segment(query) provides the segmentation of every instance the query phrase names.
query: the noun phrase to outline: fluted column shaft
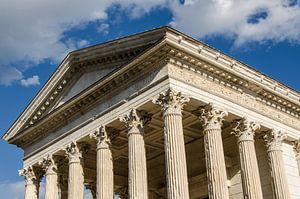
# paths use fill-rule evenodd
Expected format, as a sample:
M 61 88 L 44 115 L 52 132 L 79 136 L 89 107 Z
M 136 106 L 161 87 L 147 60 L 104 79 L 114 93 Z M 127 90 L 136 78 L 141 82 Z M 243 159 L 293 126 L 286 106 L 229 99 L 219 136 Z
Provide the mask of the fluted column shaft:
M 286 175 L 284 165 L 282 154 L 282 142 L 286 137 L 286 135 L 279 131 L 271 130 L 273 131 L 267 132 L 264 136 L 264 140 L 267 147 L 267 150 L 270 168 L 272 182 L 273 194 L 274 199 L 289 199 L 290 197 Z
M 40 176 L 36 174 L 31 166 L 30 166 L 27 168 L 19 171 L 19 175 L 24 177 L 25 179 L 25 199 L 37 199 L 39 198 Z
M 81 157 L 82 159 L 81 153 L 78 148 L 76 144 L 72 142 L 67 148 L 67 155 L 69 159 L 69 167 L 68 186 L 68 199 L 83 199 L 84 195 L 84 176 L 82 162 Z
M 229 197 L 227 184 L 227 180 L 225 160 L 223 148 L 222 137 L 221 133 L 222 133 L 221 129 L 223 118 L 227 116 L 227 112 L 218 110 L 212 104 L 208 104 L 201 110 L 202 112 L 200 118 L 204 123 L 204 142 L 206 162 L 207 175 L 208 179 L 208 183 L 209 199 L 228 199 Z
M 99 199 L 113 199 L 114 197 L 114 184 L 113 179 L 114 175 L 113 170 L 113 160 L 111 151 L 110 146 L 110 140 L 108 137 L 106 130 L 104 126 L 101 126 L 92 136 L 96 137 L 97 143 L 97 185 L 96 198 Z
M 161 105 L 163 113 L 164 125 L 164 135 L 165 157 L 167 181 L 167 193 L 168 199 L 189 199 L 189 192 L 186 159 L 185 146 L 183 130 L 182 121 L 182 109 L 185 103 L 189 101 L 189 99 L 181 95 L 181 93 L 170 90 L 166 92 L 161 94 L 154 102 L 155 103 Z
M 147 173 L 146 158 L 146 153 L 144 139 L 144 118 L 140 115 L 139 115 L 137 111 L 133 109 L 128 115 L 121 120 L 125 122 L 128 128 L 128 171 L 129 169 L 128 178 L 129 182 L 128 183 L 129 199 L 135 199 L 137 198 L 142 199 L 148 199 Z
M 58 199 L 58 191 L 59 193 L 58 186 L 58 182 L 57 167 L 55 162 L 51 156 L 47 156 L 49 157 L 43 158 L 43 161 L 39 163 L 41 165 L 45 172 L 46 183 L 45 186 L 45 199 Z
M 260 179 L 257 160 L 256 155 L 254 143 L 254 136 L 255 132 L 260 126 L 256 124 L 245 119 L 242 119 L 238 121 L 237 120 L 234 128 L 232 133 L 238 137 L 238 143 L 240 158 L 241 170 L 243 189 L 244 194 L 244 198 L 251 199 L 261 199 L 263 198 Z

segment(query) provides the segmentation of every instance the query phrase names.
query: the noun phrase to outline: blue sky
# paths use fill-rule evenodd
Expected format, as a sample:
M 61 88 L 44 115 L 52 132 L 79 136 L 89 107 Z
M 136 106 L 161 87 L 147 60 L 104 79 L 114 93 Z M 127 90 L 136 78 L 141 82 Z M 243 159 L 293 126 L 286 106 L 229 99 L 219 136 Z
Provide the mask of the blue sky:
M 164 25 L 169 25 L 210 45 L 232 56 L 298 91 L 300 90 L 300 2 L 295 0 L 254 0 L 250 2 L 239 0 L 189 0 L 183 1 L 173 0 L 92 0 L 83 2 L 79 0 L 42 1 L 32 0 L 21 1 L 13 0 L 0 0 L 0 101 L 0 134 L 4 133 L 14 121 L 54 71 L 67 52 L 77 49 Z M 19 189 L 12 195 L 8 195 L 7 198 L 21 198 L 23 187 L 17 170 L 22 168 L 22 150 L 10 145 L 1 140 L 0 145 L 0 193 L 2 190 Z

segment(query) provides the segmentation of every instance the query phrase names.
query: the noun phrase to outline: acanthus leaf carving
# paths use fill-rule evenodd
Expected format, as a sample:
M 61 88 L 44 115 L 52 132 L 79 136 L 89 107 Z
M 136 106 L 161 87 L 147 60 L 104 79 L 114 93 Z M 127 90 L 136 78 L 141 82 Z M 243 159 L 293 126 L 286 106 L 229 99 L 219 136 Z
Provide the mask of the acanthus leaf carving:
M 77 143 L 73 141 L 69 144 L 68 144 L 65 150 L 67 158 L 69 159 L 69 163 L 77 162 L 81 162 L 82 157 L 82 153 L 79 148 Z
M 160 106 L 162 107 L 163 114 L 182 114 L 182 110 L 184 106 L 188 101 L 189 103 L 189 98 L 181 94 L 183 93 L 175 91 L 172 89 L 168 89 L 168 90 L 159 94 L 160 95 L 151 101 L 155 104 L 161 105 Z
M 260 125 L 252 121 L 251 121 L 244 117 L 245 118 L 243 118 L 239 120 L 234 121 L 232 125 L 233 126 L 231 134 L 233 134 L 238 137 L 238 142 L 245 141 L 253 141 L 254 139 L 255 131 L 259 129 L 260 129 Z
M 39 162 L 39 164 L 45 172 L 46 175 L 51 174 L 57 174 L 57 165 L 53 157 L 54 156 L 49 155 L 48 156 L 43 158 L 42 161 Z
M 222 123 L 224 121 L 224 117 L 228 116 L 228 112 L 217 109 L 212 103 L 206 105 L 200 109 L 200 114 L 199 119 L 203 122 L 204 130 L 204 131 L 208 129 L 221 129 Z
M 120 117 L 120 121 L 125 123 L 125 124 L 129 131 L 129 134 L 136 133 L 144 133 L 144 127 L 151 119 L 151 114 L 148 113 L 144 111 L 139 111 L 135 109 L 132 109 L 128 114 L 122 117 Z
M 272 130 L 265 132 L 265 133 L 262 138 L 263 138 L 264 141 L 268 151 L 281 151 L 282 141 L 287 137 L 286 133 L 281 132 L 283 131 L 277 131 L 279 130 L 272 129 Z
M 90 134 L 90 138 L 92 138 L 96 140 L 97 142 L 97 149 L 106 149 L 110 147 L 111 143 L 111 141 L 109 137 L 108 136 L 106 129 L 106 127 L 102 125 L 102 126 L 99 127 L 95 132 Z

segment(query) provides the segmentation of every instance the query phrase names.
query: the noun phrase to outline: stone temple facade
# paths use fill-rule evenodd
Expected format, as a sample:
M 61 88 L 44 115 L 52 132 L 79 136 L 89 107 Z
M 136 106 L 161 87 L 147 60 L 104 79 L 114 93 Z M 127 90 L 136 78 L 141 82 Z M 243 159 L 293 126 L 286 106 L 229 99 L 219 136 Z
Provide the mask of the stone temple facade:
M 95 199 L 112 199 L 117 195 L 122 199 L 209 199 L 300 199 L 300 93 L 213 48 L 169 27 L 163 27 L 69 53 L 54 73 L 20 116 L 3 137 L 8 143 L 16 145 L 24 150 L 24 167 L 19 171 L 25 180 L 25 199 L 38 199 L 41 179 L 45 179 L 45 199 L 84 199 L 84 188 L 89 189 Z

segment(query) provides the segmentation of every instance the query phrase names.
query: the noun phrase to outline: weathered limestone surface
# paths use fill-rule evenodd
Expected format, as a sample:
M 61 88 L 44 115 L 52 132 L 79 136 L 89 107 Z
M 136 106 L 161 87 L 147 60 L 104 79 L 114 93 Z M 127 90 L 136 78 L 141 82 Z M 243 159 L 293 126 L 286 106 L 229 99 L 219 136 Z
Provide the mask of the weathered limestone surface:
M 269 160 L 270 170 L 272 180 L 273 196 L 276 199 L 289 199 L 290 197 L 286 175 L 284 165 L 282 154 L 282 142 L 286 137 L 286 135 L 279 131 L 273 130 L 269 132 L 268 131 L 264 137 L 265 143 L 267 147 L 267 151 Z
M 73 142 L 67 146 L 66 150 L 68 159 L 69 159 L 69 169 L 68 188 L 68 199 L 83 199 L 84 197 L 84 176 L 82 162 L 82 154 L 78 147 L 76 143 Z
M 208 104 L 201 110 L 201 114 L 200 118 L 204 123 L 204 140 L 205 150 L 206 164 L 208 180 L 209 198 L 214 199 L 228 199 L 229 197 L 227 182 L 226 168 L 225 163 L 223 147 L 221 132 L 221 128 L 224 116 L 227 116 L 227 112 L 218 110 L 210 104 Z
M 300 175 L 300 140 L 297 140 L 294 144 L 294 148 L 296 155 L 295 153 L 295 157 L 297 162 L 299 173 L 299 177 Z
M 59 193 L 58 184 L 57 165 L 52 157 L 48 156 L 49 157 L 44 158 L 42 162 L 40 162 L 40 164 L 44 170 L 45 172 L 46 183 L 45 188 L 45 199 L 58 199 L 58 191 Z
M 25 199 L 38 199 L 39 197 L 40 176 L 36 173 L 34 171 L 32 167 L 29 167 L 19 171 L 19 175 L 24 177 L 25 179 Z
M 129 114 L 119 120 L 124 121 L 128 129 L 128 156 L 129 162 L 128 166 L 129 174 L 128 178 L 129 180 L 128 184 L 129 192 L 129 198 L 132 199 L 138 198 L 141 199 L 148 199 L 147 171 L 146 158 L 146 153 L 144 139 L 143 134 L 144 136 L 144 129 L 145 119 L 138 115 L 137 110 L 132 109 Z
M 110 147 L 110 140 L 108 137 L 106 130 L 104 126 L 102 126 L 94 133 L 89 135 L 97 140 L 97 185 L 96 198 L 99 199 L 110 199 L 114 198 L 114 190 L 113 175 L 114 177 L 113 168 L 113 162 L 112 155 Z
M 184 139 L 182 121 L 182 110 L 185 103 L 189 101 L 189 99 L 182 96 L 180 92 L 176 92 L 172 90 L 169 90 L 164 93 L 160 94 L 158 98 L 153 101 L 155 103 L 161 105 L 163 113 L 164 123 L 164 129 L 165 155 L 167 178 L 167 191 L 168 199 L 189 199 L 188 180 L 186 162 L 185 146 Z
M 244 118 L 234 123 L 233 133 L 238 137 L 238 142 L 240 157 L 241 168 L 243 188 L 244 194 L 244 198 L 255 199 L 261 199 L 263 198 L 260 180 L 258 167 L 255 149 L 254 142 L 254 136 L 255 132 L 260 126 Z

